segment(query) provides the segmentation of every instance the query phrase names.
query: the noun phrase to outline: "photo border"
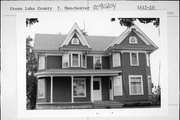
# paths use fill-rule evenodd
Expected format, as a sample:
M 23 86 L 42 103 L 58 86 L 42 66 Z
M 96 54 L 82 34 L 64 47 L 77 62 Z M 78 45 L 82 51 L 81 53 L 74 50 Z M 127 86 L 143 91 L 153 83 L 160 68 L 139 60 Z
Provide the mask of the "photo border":
M 160 80 L 161 90 L 161 107 L 159 108 L 134 108 L 130 109 L 125 108 L 115 109 L 87 109 L 55 110 L 27 110 L 26 107 L 26 59 L 26 52 L 25 37 L 26 39 L 25 30 L 26 26 L 25 23 L 25 19 L 31 17 L 38 17 L 38 15 L 43 14 L 47 14 L 47 13 L 42 12 L 44 13 L 37 12 L 33 13 L 29 12 L 27 13 L 23 12 L 21 13 L 17 13 L 17 94 L 18 100 L 17 104 L 18 108 L 18 117 L 22 118 L 23 117 L 29 117 L 34 118 L 38 117 L 59 118 L 69 117 L 67 118 L 82 117 L 104 117 L 131 116 L 167 116 L 168 114 L 168 78 L 167 45 L 167 11 L 165 10 L 147 11 L 133 11 L 127 10 L 129 11 L 86 11 L 89 12 L 109 12 L 113 14 L 114 12 L 118 12 L 119 16 L 126 18 L 135 17 L 135 18 L 140 17 L 142 18 L 147 17 L 152 18 L 157 17 L 155 18 L 160 18 L 160 34 L 161 32 L 160 39 L 160 57 L 162 61 L 161 62 Z M 61 12 L 57 13 L 61 15 Z M 52 13 L 47 12 L 49 13 L 48 14 L 52 14 Z

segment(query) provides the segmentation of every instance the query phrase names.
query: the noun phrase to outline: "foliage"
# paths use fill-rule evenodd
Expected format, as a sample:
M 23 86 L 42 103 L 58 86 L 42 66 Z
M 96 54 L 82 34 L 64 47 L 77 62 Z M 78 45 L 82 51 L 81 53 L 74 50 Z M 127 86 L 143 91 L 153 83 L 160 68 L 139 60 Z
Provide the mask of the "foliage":
M 33 109 L 35 108 L 36 98 L 36 91 L 37 87 L 36 89 L 37 84 L 36 81 L 36 76 L 35 78 L 34 74 L 37 70 L 37 63 L 35 57 L 35 56 L 32 49 L 33 49 L 32 44 L 31 46 L 32 38 L 28 37 L 26 39 L 26 88 L 27 104 L 27 109 Z
M 133 23 L 137 20 L 142 23 L 146 24 L 150 23 L 154 23 L 152 24 L 156 27 L 159 27 L 160 23 L 160 22 L 159 18 L 117 18 L 117 21 L 118 19 L 121 26 L 131 27 L 131 26 L 135 24 Z M 114 21 L 116 21 L 116 18 L 111 18 L 112 23 Z
M 160 105 L 161 101 L 161 88 L 159 84 L 158 86 L 154 86 L 155 90 L 154 90 L 153 94 L 152 98 L 153 96 L 152 100 L 152 104 L 155 105 Z
M 26 27 L 31 27 L 31 25 L 36 24 L 34 23 L 39 22 L 38 18 L 26 18 Z
M 84 36 L 88 36 L 87 32 L 85 30 L 81 30 L 81 32 Z

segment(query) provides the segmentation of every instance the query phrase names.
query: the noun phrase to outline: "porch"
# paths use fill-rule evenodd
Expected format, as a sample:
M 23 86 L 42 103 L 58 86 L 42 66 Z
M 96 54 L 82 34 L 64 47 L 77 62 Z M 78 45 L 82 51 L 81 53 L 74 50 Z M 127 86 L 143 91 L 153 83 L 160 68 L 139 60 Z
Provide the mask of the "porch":
M 67 70 L 70 71 L 65 74 L 64 70 L 61 72 L 52 72 L 51 70 L 52 73 L 49 72 L 43 75 L 42 74 L 38 76 L 37 102 L 37 109 L 42 109 L 40 108 L 49 109 L 68 109 L 75 108 L 73 109 L 79 108 L 77 109 L 105 108 L 110 108 L 121 107 L 122 105 L 119 101 L 114 101 L 116 97 L 114 93 L 118 93 L 113 90 L 120 90 L 118 89 L 114 89 L 115 82 L 114 84 L 112 77 L 115 77 L 120 75 L 119 71 L 111 70 L 82 70 L 75 71 L 73 70 Z M 62 74 L 63 71 L 63 76 Z

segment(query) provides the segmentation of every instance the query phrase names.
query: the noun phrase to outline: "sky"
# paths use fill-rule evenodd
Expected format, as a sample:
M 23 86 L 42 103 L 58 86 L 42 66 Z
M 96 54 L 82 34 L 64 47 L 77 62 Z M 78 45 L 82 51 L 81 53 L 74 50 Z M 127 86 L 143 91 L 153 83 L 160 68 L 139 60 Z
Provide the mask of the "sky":
M 26 35 L 28 36 L 30 35 L 33 39 L 36 33 L 53 34 L 68 34 L 71 28 L 74 24 L 75 23 L 77 23 L 80 29 L 85 29 L 88 35 L 101 36 L 120 36 L 126 29 L 126 27 L 120 26 L 119 22 L 117 21 L 113 22 L 109 21 L 114 17 L 115 18 L 119 18 L 125 15 L 117 12 L 57 12 L 59 13 L 53 12 L 55 13 L 41 13 L 29 16 L 27 17 L 30 18 L 38 18 L 39 22 L 34 24 L 30 27 L 27 27 Z M 160 35 L 159 28 L 155 27 L 152 23 L 146 24 L 141 23 L 137 21 L 137 22 L 134 23 L 159 47 L 160 43 Z M 160 59 L 159 55 L 160 47 L 159 49 L 153 52 L 150 57 L 152 81 L 155 85 L 158 85 L 159 81 L 158 82 L 159 74 L 159 65 Z

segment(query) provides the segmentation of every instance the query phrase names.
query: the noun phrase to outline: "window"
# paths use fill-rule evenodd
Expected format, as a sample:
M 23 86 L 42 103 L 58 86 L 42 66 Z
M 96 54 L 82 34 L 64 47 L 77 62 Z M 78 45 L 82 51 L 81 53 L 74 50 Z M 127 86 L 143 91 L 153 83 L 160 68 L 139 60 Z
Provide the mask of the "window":
M 134 52 L 131 52 L 130 55 L 130 60 L 131 64 L 130 62 L 131 66 L 139 66 L 139 64 L 138 53 Z
M 43 79 L 38 79 L 38 98 L 45 98 L 45 80 Z
M 39 70 L 45 69 L 45 56 L 39 56 Z
M 69 54 L 63 54 L 63 63 L 62 67 L 65 68 L 69 67 Z
M 72 53 L 71 56 L 71 67 L 80 67 L 80 54 L 78 53 Z
M 74 78 L 73 83 L 73 96 L 76 97 L 86 97 L 86 82 L 85 78 Z
M 148 87 L 149 95 L 153 94 L 152 93 L 152 87 L 151 76 L 148 76 Z
M 135 36 L 131 36 L 129 39 L 129 43 L 132 44 L 137 44 L 137 38 Z
M 113 53 L 113 67 L 116 67 L 121 66 L 120 53 Z
M 149 54 L 146 54 L 146 57 L 147 65 L 149 68 L 150 64 Z
M 75 33 L 72 39 L 71 44 L 79 45 L 77 44 L 79 44 L 79 40 L 76 34 Z
M 122 88 L 122 76 L 116 76 L 118 77 L 114 77 L 114 96 L 118 96 L 123 95 Z
M 101 69 L 101 56 L 94 56 L 94 69 Z
M 140 75 L 135 75 L 133 76 L 129 76 L 129 89 L 130 95 L 143 95 L 143 87 L 142 76 Z
M 85 54 L 82 54 L 81 57 L 81 66 L 85 68 L 87 67 L 87 63 L 86 65 L 87 61 L 86 63 L 87 59 Z

